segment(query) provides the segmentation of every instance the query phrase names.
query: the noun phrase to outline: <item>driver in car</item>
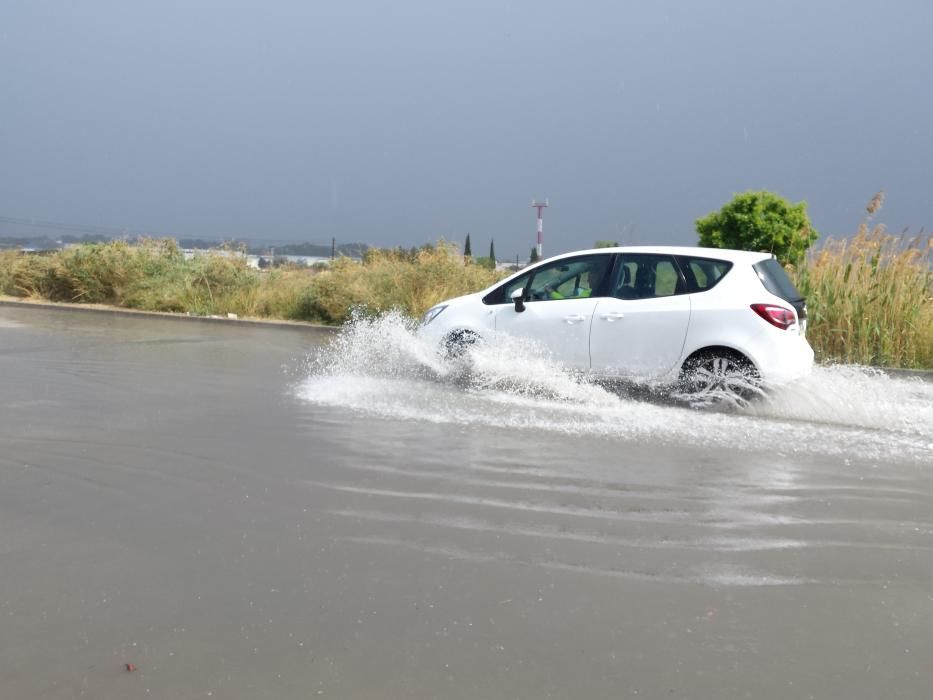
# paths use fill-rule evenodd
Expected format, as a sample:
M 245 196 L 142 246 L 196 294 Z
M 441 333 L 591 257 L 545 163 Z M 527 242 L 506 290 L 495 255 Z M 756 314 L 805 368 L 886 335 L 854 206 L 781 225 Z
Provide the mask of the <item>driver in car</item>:
M 601 276 L 597 270 L 590 270 L 587 274 L 586 286 L 580 286 L 579 276 L 577 279 L 577 284 L 569 294 L 562 294 L 555 286 L 549 285 L 546 287 L 549 299 L 556 300 L 571 298 L 583 298 L 591 296 L 599 283 Z

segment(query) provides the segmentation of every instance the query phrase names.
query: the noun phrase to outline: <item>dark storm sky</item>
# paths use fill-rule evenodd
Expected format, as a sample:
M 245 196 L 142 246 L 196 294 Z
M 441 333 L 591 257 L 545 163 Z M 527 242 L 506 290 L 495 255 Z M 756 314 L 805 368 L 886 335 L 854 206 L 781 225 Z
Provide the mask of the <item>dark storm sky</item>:
M 500 257 L 527 254 L 535 239 L 533 197 L 552 201 L 545 217 L 545 254 L 552 254 L 608 238 L 625 242 L 693 243 L 695 218 L 722 205 L 735 192 L 764 187 L 809 203 L 814 225 L 825 235 L 851 233 L 874 192 L 884 187 L 889 195 L 880 219 L 892 229 L 933 227 L 930 166 L 933 161 L 933 4 L 927 0 L 605 1 L 404 0 L 395 2 L 331 1 L 132 0 L 57 2 L 7 0 L 0 5 L 0 215 L 187 236 L 245 237 L 254 240 L 360 241 L 378 245 L 410 245 L 471 234 L 475 252 L 484 253 L 492 236 Z

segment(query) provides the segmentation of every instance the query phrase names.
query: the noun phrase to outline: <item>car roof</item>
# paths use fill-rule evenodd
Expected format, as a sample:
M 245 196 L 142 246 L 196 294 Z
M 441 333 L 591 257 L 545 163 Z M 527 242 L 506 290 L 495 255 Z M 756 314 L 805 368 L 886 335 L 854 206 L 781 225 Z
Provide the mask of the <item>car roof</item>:
M 516 271 L 512 274 L 478 293 L 484 295 L 502 285 L 507 284 L 527 273 L 532 268 L 537 268 L 541 263 L 588 254 L 652 253 L 724 260 L 734 263 L 752 264 L 775 257 L 771 253 L 693 246 L 625 246 L 579 250 L 558 254 L 528 265 Z
M 553 256 L 548 259 L 558 259 L 586 254 L 605 253 L 654 253 L 726 260 L 735 263 L 743 262 L 750 264 L 762 261 L 773 257 L 772 253 L 692 246 L 621 246 L 614 247 L 590 249 L 574 251 Z

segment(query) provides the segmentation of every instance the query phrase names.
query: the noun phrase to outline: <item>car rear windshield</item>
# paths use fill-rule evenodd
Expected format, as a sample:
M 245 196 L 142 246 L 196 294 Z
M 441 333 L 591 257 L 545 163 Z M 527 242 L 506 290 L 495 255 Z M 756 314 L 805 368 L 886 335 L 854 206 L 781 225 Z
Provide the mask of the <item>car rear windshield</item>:
M 796 302 L 804 299 L 776 259 L 772 258 L 752 265 L 766 290 L 775 295 L 789 302 Z

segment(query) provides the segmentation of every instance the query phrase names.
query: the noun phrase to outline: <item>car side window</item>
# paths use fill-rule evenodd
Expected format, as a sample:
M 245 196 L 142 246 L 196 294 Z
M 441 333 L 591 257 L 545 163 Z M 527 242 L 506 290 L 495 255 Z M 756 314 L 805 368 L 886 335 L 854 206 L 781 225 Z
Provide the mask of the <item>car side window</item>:
M 677 260 L 686 280 L 687 286 L 690 292 L 701 292 L 710 289 L 720 281 L 733 266 L 730 261 L 684 256 L 678 256 Z
M 611 261 L 611 255 L 601 254 L 576 258 L 562 259 L 545 264 L 535 269 L 524 296 L 529 301 L 548 301 L 601 296 Z
M 686 293 L 686 287 L 684 279 L 671 256 L 655 254 L 621 254 L 612 295 L 620 299 L 630 300 L 663 297 Z

